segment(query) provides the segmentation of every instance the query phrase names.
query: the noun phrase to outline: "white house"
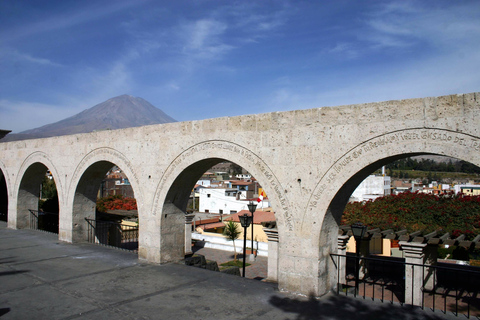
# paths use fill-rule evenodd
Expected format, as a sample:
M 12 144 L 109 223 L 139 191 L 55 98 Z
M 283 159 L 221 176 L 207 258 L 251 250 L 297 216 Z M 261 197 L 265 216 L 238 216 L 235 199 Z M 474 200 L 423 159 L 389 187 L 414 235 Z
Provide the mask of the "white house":
M 391 178 L 388 176 L 380 176 L 370 175 L 357 187 L 350 197 L 350 201 L 364 201 L 373 200 L 379 197 L 391 194 Z
M 210 187 L 211 185 L 211 180 L 207 179 L 201 179 L 203 180 L 198 180 L 196 184 L 204 187 Z
M 263 201 L 257 202 L 257 198 L 253 199 L 247 199 L 247 191 L 240 191 L 235 188 L 203 188 L 199 190 L 199 211 L 202 212 L 228 214 L 233 214 L 243 210 L 248 210 L 247 204 L 251 201 L 255 201 L 257 204 L 257 208 L 266 208 L 270 206 L 268 199 L 264 199 Z
M 455 185 L 454 188 L 455 194 L 462 193 L 466 195 L 470 195 L 471 196 L 476 195 L 480 195 L 480 185 L 472 184 L 458 184 L 460 185 Z

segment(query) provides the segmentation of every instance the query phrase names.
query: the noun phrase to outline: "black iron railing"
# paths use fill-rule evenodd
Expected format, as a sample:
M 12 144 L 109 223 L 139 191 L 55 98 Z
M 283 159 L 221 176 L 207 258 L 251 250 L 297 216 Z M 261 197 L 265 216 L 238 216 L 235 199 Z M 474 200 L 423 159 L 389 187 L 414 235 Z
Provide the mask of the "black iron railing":
M 41 230 L 58 234 L 59 226 L 59 213 L 53 213 L 36 210 L 29 209 L 30 215 L 30 223 L 29 225 L 30 229 Z
M 133 251 L 138 251 L 138 245 L 139 229 L 137 225 L 133 226 L 116 222 L 96 220 L 86 218 L 88 235 L 87 238 L 88 242 L 102 245 L 111 246 Z
M 397 302 L 401 304 L 417 304 L 423 309 L 440 310 L 444 313 L 450 312 L 457 316 L 461 314 L 469 318 L 480 319 L 480 268 L 462 265 L 453 265 L 442 263 L 435 265 L 426 265 L 407 263 L 398 258 L 386 257 L 377 258 L 367 257 L 358 257 L 354 255 L 348 255 L 330 254 L 337 271 L 337 294 L 353 295 L 383 302 L 387 301 L 391 303 Z M 355 264 L 359 264 L 362 271 L 358 280 L 360 284 L 357 292 L 355 288 Z M 419 303 L 414 303 L 415 288 L 421 288 L 420 300 L 416 298 Z M 421 283 L 414 283 L 414 279 L 420 277 L 419 272 L 421 273 Z M 404 278 L 407 270 L 411 275 L 408 279 Z M 407 287 L 411 288 L 411 292 L 405 292 Z M 405 281 L 412 281 L 407 286 Z M 344 269 L 345 276 L 340 275 Z

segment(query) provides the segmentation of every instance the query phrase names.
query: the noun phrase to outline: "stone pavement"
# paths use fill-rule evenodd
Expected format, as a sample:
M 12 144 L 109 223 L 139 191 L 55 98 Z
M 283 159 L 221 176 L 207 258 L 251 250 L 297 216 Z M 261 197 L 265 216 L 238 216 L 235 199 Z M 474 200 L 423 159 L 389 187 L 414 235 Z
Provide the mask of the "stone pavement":
M 292 296 L 277 291 L 275 284 L 248 279 L 178 264 L 153 265 L 140 262 L 134 253 L 88 244 L 70 244 L 57 241 L 57 235 L 33 230 L 7 230 L 5 222 L 0 222 L 0 318 L 5 319 L 273 319 L 277 320 L 298 319 L 386 319 L 461 319 L 452 316 L 388 303 L 382 304 L 366 300 L 330 295 L 321 298 Z
M 267 266 L 268 258 L 261 256 L 257 256 L 254 261 L 249 261 L 249 256 L 246 256 L 246 262 L 251 265 L 245 267 L 246 278 L 258 280 L 265 280 L 267 277 Z M 211 260 L 216 261 L 219 266 L 222 263 L 234 260 L 234 253 L 227 251 L 213 249 L 209 248 L 193 247 L 192 251 L 196 254 L 204 255 L 207 260 Z M 240 253 L 236 255 L 238 260 L 243 261 L 243 254 Z

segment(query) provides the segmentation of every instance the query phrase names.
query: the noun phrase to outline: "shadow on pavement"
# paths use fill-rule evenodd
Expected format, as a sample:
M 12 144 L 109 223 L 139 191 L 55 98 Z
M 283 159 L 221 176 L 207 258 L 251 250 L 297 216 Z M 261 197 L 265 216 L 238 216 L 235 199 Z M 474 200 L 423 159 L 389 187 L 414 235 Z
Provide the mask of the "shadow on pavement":
M 9 312 L 10 312 L 10 308 L 0 308 L 0 317 L 4 315 Z
M 381 303 L 367 303 L 362 300 L 337 296 L 331 296 L 327 298 L 317 299 L 312 295 L 307 298 L 282 298 L 274 295 L 269 302 L 274 306 L 285 312 L 296 314 L 295 319 L 300 320 L 338 319 L 375 320 L 397 320 L 418 319 L 435 320 L 446 319 L 432 313 L 430 310 L 422 310 L 418 307 L 393 305 L 389 303 L 379 304 Z
M 13 271 L 6 271 L 0 272 L 0 276 L 4 276 L 18 274 L 29 272 L 28 270 L 17 270 Z

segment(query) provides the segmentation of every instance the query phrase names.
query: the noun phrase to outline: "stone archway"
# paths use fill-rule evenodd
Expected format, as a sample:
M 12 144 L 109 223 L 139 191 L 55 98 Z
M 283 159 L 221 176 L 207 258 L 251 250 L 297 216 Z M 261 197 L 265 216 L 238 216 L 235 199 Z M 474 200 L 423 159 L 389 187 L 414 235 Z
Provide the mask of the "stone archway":
M 388 133 L 363 142 L 350 150 L 334 163 L 320 180 L 310 198 L 307 209 L 302 219 L 301 228 L 302 234 L 309 233 L 313 235 L 312 244 L 317 248 L 319 265 L 318 274 L 318 295 L 326 294 L 333 286 L 334 267 L 330 260 L 329 254 L 336 252 L 338 227 L 343 210 L 351 194 L 362 180 L 376 169 L 398 159 L 418 155 L 438 155 L 447 156 L 470 162 L 476 165 L 480 165 L 478 154 L 480 150 L 480 137 L 465 134 L 449 130 L 422 128 L 414 128 Z
M 29 209 L 34 210 L 38 210 L 38 202 L 40 195 L 40 186 L 45 175 L 48 169 L 51 172 L 56 185 L 59 203 L 59 208 L 61 208 L 61 204 L 64 198 L 64 186 L 59 178 L 59 174 L 54 164 L 44 152 L 35 152 L 26 158 L 20 169 L 18 176 L 18 180 L 16 184 L 18 189 L 14 191 L 18 192 L 14 198 L 16 200 L 15 209 L 9 220 L 9 226 L 15 228 L 25 228 L 29 227 Z
M 202 142 L 187 149 L 173 161 L 163 175 L 155 196 L 154 209 L 156 220 L 156 228 L 149 229 L 150 237 L 158 238 L 158 247 L 139 249 L 147 260 L 163 263 L 183 259 L 184 253 L 184 213 L 188 197 L 196 182 L 204 172 L 215 164 L 222 161 L 230 161 L 244 168 L 262 184 L 274 208 L 279 232 L 279 238 L 282 239 L 284 233 L 293 230 L 293 219 L 288 210 L 288 200 L 284 195 L 282 186 L 268 166 L 255 154 L 246 148 L 230 142 L 217 140 L 213 141 Z
M 5 167 L 1 161 L 0 162 L 0 220 L 7 222 L 8 222 L 8 200 L 9 196 L 8 192 L 9 188 L 8 174 L 5 171 Z
M 72 242 L 81 242 L 86 241 L 88 235 L 87 230 L 86 218 L 95 219 L 97 197 L 101 182 L 105 178 L 105 174 L 115 165 L 122 169 L 128 177 L 134 192 L 137 203 L 139 217 L 139 221 L 142 221 L 142 194 L 139 182 L 132 165 L 128 159 L 121 153 L 111 148 L 101 148 L 93 151 L 85 156 L 78 165 L 75 171 L 69 187 L 66 208 L 71 214 L 67 215 L 61 225 L 64 227 L 61 240 Z

